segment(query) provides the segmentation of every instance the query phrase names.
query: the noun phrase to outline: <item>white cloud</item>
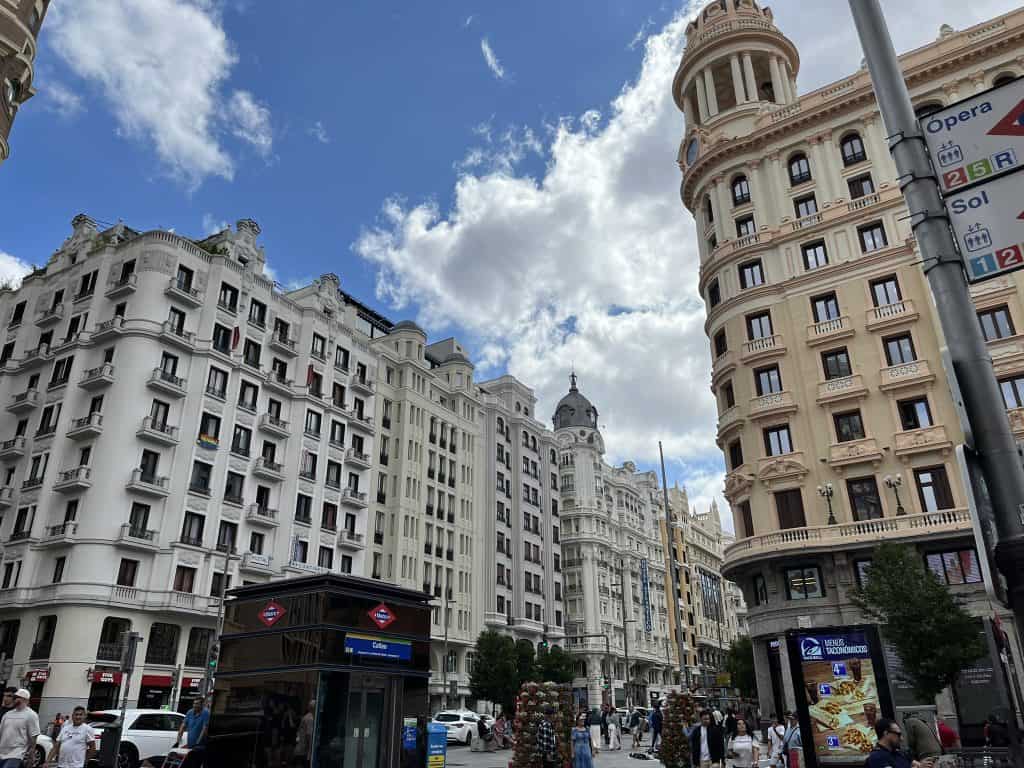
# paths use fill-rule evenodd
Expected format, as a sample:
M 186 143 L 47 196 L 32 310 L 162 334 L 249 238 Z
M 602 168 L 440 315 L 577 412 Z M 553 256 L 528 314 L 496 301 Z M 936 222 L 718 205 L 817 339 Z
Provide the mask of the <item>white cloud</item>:
M 45 107 L 65 119 L 72 119 L 84 110 L 81 96 L 59 81 L 54 79 L 47 79 L 44 84 L 39 87 L 40 96 Z
M 472 23 L 475 17 L 475 15 L 470 15 L 466 17 L 466 18 L 463 25 L 464 28 L 468 28 Z
M 97 85 L 115 118 L 120 134 L 152 144 L 163 166 L 174 177 L 194 187 L 210 175 L 233 179 L 234 161 L 221 143 L 226 131 L 254 145 L 259 153 L 269 152 L 269 113 L 244 90 L 226 96 L 223 86 L 237 59 L 218 14 L 218 5 L 207 0 L 78 0 L 72 3 L 54 3 L 47 18 L 48 42 L 76 75 Z
M 218 233 L 230 227 L 227 220 L 219 219 L 210 213 L 204 213 L 202 220 L 202 229 L 203 237 Z
M 627 47 L 630 51 L 641 45 L 646 39 L 650 31 L 654 25 L 653 19 L 647 18 L 640 27 Z
M 0 249 L 0 286 L 7 285 L 14 287 L 19 287 L 23 277 L 33 270 L 31 265 Z
M 505 70 L 491 47 L 487 38 L 482 38 L 480 44 L 482 53 L 485 59 L 487 66 L 495 77 L 500 80 L 505 78 Z
M 249 91 L 239 90 L 233 92 L 226 108 L 225 120 L 232 134 L 251 145 L 263 157 L 267 158 L 272 150 L 273 141 L 270 120 L 270 110 L 264 105 L 259 103 Z
M 330 138 L 325 127 L 322 122 L 318 120 L 308 129 L 307 133 L 313 137 L 322 144 L 326 144 L 330 142 Z

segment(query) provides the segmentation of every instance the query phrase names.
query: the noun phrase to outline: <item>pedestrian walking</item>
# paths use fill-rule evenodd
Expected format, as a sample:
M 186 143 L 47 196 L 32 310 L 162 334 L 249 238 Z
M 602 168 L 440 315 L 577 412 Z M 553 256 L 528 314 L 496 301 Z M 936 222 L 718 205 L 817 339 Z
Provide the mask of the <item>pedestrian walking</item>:
M 581 716 L 577 720 L 576 726 L 572 732 L 573 760 L 573 768 L 593 768 L 593 759 L 594 753 L 592 741 L 591 731 L 586 725 L 585 719 Z
M 609 741 L 609 735 L 608 722 L 610 706 L 605 704 L 601 707 L 600 724 L 600 728 L 602 743 L 607 748 Z
M 700 724 L 692 730 L 689 736 L 692 765 L 696 768 L 721 768 L 725 757 L 725 743 L 723 729 L 714 721 L 713 714 L 710 710 L 705 709 L 700 714 Z
M 608 746 L 609 750 L 622 750 L 620 735 L 621 731 L 621 719 L 619 713 L 614 710 L 608 715 Z
M 292 756 L 292 764 L 297 768 L 310 765 L 315 719 L 314 715 L 316 702 L 312 699 L 308 704 L 306 712 L 300 720 L 296 736 L 295 747 Z
M 726 757 L 732 761 L 733 768 L 752 768 L 759 761 L 759 746 L 748 729 L 747 723 L 742 719 L 736 719 L 736 732 L 728 742 Z
M 798 764 L 799 760 L 796 756 L 796 750 L 802 750 L 802 736 L 796 712 L 791 711 L 786 714 L 787 722 L 787 726 L 782 742 L 782 755 L 788 768 L 800 768 Z
M 777 715 L 773 714 L 771 717 L 770 724 L 768 731 L 769 755 L 772 766 L 779 767 L 782 763 L 783 739 L 786 733 L 785 727 L 781 724 Z
M 631 707 L 628 723 L 631 737 L 632 749 L 635 750 L 642 747 L 643 735 L 642 718 L 640 712 L 635 707 Z
M 663 719 L 660 701 L 655 703 L 649 716 L 649 720 L 652 736 L 651 745 L 647 753 L 654 753 L 657 751 L 662 729 Z
M 942 747 L 936 732 L 916 713 L 909 713 L 904 717 L 903 728 L 906 739 L 906 745 L 907 751 L 912 760 L 921 761 L 939 758 L 942 754 Z
M 72 712 L 70 722 L 64 721 L 47 759 L 50 763 L 56 762 L 57 768 L 84 768 L 86 762 L 93 757 L 95 750 L 94 744 L 97 733 L 92 727 L 85 723 L 86 709 L 82 706 L 76 706 Z
M 547 705 L 541 715 L 537 730 L 536 745 L 536 752 L 540 757 L 542 768 L 553 768 L 559 764 L 556 735 L 550 719 L 554 711 L 552 705 Z M 575 743 L 575 729 L 573 737 Z
M 179 728 L 178 737 L 174 745 L 175 747 L 180 746 L 183 734 L 187 734 L 187 746 L 189 750 L 186 762 L 187 768 L 202 768 L 205 760 L 205 748 L 209 717 L 209 710 L 205 708 L 203 696 L 197 696 L 193 701 L 193 709 L 188 712 Z M 0 768 L 7 768 L 1 764 Z
M 33 765 L 36 738 L 40 733 L 38 716 L 28 705 L 30 694 L 28 690 L 21 688 L 13 692 L 13 708 L 5 714 L 0 722 L 0 768 L 22 768 L 24 764 Z
M 902 730 L 898 723 L 885 717 L 876 719 L 875 727 L 877 742 L 865 762 L 865 768 L 932 768 L 932 763 L 928 761 L 921 763 L 916 762 L 912 763 L 910 759 L 900 751 L 900 742 L 902 735 Z
M 737 731 L 736 732 L 737 719 L 732 708 L 728 708 L 724 723 L 724 733 L 727 741 L 736 735 Z

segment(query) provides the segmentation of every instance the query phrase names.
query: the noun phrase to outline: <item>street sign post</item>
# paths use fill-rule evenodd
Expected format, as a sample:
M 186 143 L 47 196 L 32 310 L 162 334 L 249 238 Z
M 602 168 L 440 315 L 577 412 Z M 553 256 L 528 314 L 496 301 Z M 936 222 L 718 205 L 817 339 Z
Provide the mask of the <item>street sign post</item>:
M 1024 176 L 1013 172 L 962 192 L 946 196 L 946 206 L 954 233 L 963 258 L 969 282 L 978 282 L 1024 267 L 1024 197 L 1021 193 Z
M 1019 78 L 1009 83 L 970 97 L 920 119 L 920 123 L 937 172 L 941 192 L 947 194 L 1024 168 L 1024 78 Z

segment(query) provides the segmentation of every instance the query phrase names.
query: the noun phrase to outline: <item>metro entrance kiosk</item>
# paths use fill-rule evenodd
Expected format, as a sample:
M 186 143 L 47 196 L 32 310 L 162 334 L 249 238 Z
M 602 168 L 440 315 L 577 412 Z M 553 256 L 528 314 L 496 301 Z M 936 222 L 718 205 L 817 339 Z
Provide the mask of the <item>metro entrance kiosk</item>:
M 403 765 L 403 730 L 421 716 L 429 719 L 430 631 L 430 595 L 358 577 L 326 574 L 241 587 L 229 592 L 212 704 L 206 764 L 226 768 L 276 768 L 293 757 L 302 732 L 312 723 L 312 736 L 306 765 L 316 768 L 398 768 Z M 430 765 L 444 766 L 444 755 Z

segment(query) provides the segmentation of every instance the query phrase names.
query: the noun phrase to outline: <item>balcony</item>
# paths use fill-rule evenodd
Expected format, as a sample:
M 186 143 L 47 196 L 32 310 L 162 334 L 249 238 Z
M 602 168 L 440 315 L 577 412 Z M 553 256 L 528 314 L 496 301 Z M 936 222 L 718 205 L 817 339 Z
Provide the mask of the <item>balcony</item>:
M 123 329 L 124 319 L 122 316 L 116 316 L 98 324 L 92 334 L 92 340 L 100 340 L 109 336 L 113 336 L 120 335 Z
M 758 360 L 784 355 L 787 351 L 781 334 L 775 334 L 771 336 L 744 341 L 740 358 L 742 363 L 748 364 Z
M 807 345 L 814 346 L 830 343 L 853 336 L 855 332 L 849 315 L 807 325 Z
M 352 427 L 357 428 L 363 431 L 372 433 L 373 429 L 372 417 L 368 416 L 364 416 L 353 413 L 350 418 L 349 425 Z
M 83 374 L 79 382 L 79 386 L 84 389 L 90 391 L 96 390 L 107 386 L 113 383 L 115 370 L 113 364 L 109 363 L 104 363 L 103 365 L 87 370 Z
M 272 371 L 268 371 L 264 377 L 267 388 L 278 392 L 290 397 L 293 393 L 293 380 L 287 378 Z
M 165 476 L 160 476 L 153 473 L 144 472 L 140 467 L 132 470 L 131 477 L 126 486 L 127 490 L 146 495 L 157 497 L 165 497 L 169 495 L 169 479 Z
M 315 574 L 326 573 L 330 571 L 328 568 L 317 565 L 291 559 L 286 567 L 289 570 L 307 574 Z
M 260 414 L 258 425 L 259 429 L 274 435 L 286 438 L 290 436 L 290 431 L 289 422 L 282 419 L 269 413 Z
M 35 321 L 36 325 L 42 327 L 58 322 L 65 316 L 65 304 L 59 304 L 59 305 L 46 309 L 36 314 Z
M 153 370 L 147 383 L 150 387 L 175 397 L 184 397 L 186 394 L 186 380 L 158 367 Z
M 828 463 L 834 468 L 842 467 L 847 465 L 870 462 L 877 466 L 883 460 L 883 453 L 876 439 L 872 437 L 866 437 L 861 439 L 845 441 L 840 443 L 834 443 L 830 445 Z
M 121 546 L 147 551 L 153 551 L 158 548 L 157 535 L 157 531 L 134 526 L 130 523 L 123 523 L 121 527 L 115 543 Z
M 49 526 L 44 530 L 44 534 L 40 546 L 53 545 L 70 544 L 74 542 L 77 531 L 78 522 L 74 521 L 68 521 L 57 525 Z
M 270 347 L 290 356 L 297 356 L 296 344 L 295 340 L 275 331 L 271 336 L 269 340 Z
M 192 331 L 187 331 L 169 321 L 163 321 L 161 329 L 161 336 L 164 340 L 173 345 L 188 350 L 193 350 L 195 343 L 195 335 Z
M 894 451 L 897 456 L 905 456 L 911 454 L 938 450 L 947 453 L 954 448 L 947 434 L 946 429 L 942 424 L 924 428 L 899 432 L 894 434 Z
M 93 438 L 102 434 L 103 428 L 103 415 L 98 412 L 94 412 L 84 417 L 73 419 L 66 437 L 76 440 Z
M 246 519 L 249 523 L 271 527 L 276 527 L 279 525 L 278 516 L 278 510 L 255 503 L 248 506 L 246 512 Z
M 817 396 L 817 402 L 821 404 L 841 401 L 847 399 L 864 397 L 868 396 L 868 390 L 864 383 L 863 376 L 858 373 L 848 376 L 830 379 L 818 383 Z
M 91 475 L 91 468 L 84 466 L 80 466 L 59 473 L 53 487 L 53 491 L 64 493 L 70 493 L 87 490 L 92 486 Z
M 338 532 L 337 539 L 337 545 L 347 549 L 360 550 L 365 547 L 365 538 L 363 534 L 345 529 Z
M 355 390 L 370 394 L 374 393 L 375 384 L 374 380 L 369 377 L 359 378 L 361 377 L 354 377 L 350 379 L 350 387 Z
M 38 407 L 40 403 L 40 397 L 38 389 L 28 389 L 26 391 L 16 394 L 6 409 L 10 413 L 20 414 L 30 412 Z
M 749 415 L 751 420 L 755 420 L 774 417 L 795 412 L 798 408 L 791 391 L 781 391 L 753 397 L 750 402 Z
M 281 464 L 264 457 L 260 457 L 256 461 L 251 472 L 256 476 L 277 482 L 283 481 L 283 468 Z
M 904 387 L 930 383 L 936 378 L 931 371 L 929 362 L 924 359 L 880 369 L 880 389 L 888 391 Z
M 179 441 L 178 432 L 178 427 L 154 421 L 153 417 L 145 417 L 136 433 L 138 437 L 165 445 L 177 445 Z
M 346 487 L 342 493 L 341 499 L 342 503 L 361 508 L 367 507 L 367 493 L 358 491 L 352 488 Z
M 203 296 L 202 292 L 192 287 L 190 283 L 180 280 L 176 277 L 172 277 L 164 291 L 167 296 L 171 298 L 182 302 L 194 308 L 202 307 L 203 301 Z
M 346 452 L 346 461 L 355 465 L 365 468 L 370 468 L 370 459 L 368 455 L 352 448 L 349 448 Z
M 0 461 L 11 461 L 23 457 L 26 449 L 26 439 L 23 435 L 19 435 L 0 443 Z
M 0 489 L 0 509 L 5 509 L 11 507 L 14 502 L 14 491 L 12 486 L 2 486 Z
M 867 330 L 875 331 L 912 322 L 918 320 L 919 314 L 915 309 L 913 301 L 908 299 L 870 308 L 866 312 L 865 322 Z
M 240 570 L 244 570 L 259 573 L 269 573 L 272 569 L 272 556 L 253 552 L 244 552 L 239 565 Z
M 109 282 L 104 296 L 112 299 L 131 294 L 136 291 L 138 280 L 137 274 L 131 273 L 122 278 Z
M 920 541 L 930 536 L 971 535 L 972 527 L 969 509 L 951 509 L 934 512 L 913 514 L 826 526 L 816 526 L 787 529 L 741 539 L 727 547 L 724 552 L 725 563 L 722 569 L 724 578 L 732 579 L 736 567 L 748 561 L 817 549 L 836 549 L 845 551 L 858 547 L 873 547 L 883 541 L 910 540 Z
M 770 488 L 772 482 L 803 477 L 809 471 L 802 450 L 789 453 L 759 458 L 757 464 L 757 479 L 763 482 Z M 728 479 L 726 485 L 729 486 Z

